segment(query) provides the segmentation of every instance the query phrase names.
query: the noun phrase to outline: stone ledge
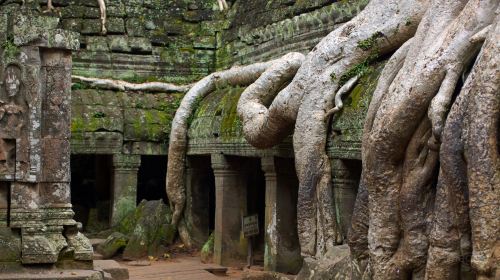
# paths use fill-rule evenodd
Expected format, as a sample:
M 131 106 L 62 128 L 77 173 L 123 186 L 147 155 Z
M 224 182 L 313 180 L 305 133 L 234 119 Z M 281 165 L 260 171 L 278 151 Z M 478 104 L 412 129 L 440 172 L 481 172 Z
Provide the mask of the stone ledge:
M 117 262 L 113 260 L 94 260 L 94 268 L 97 270 L 101 270 L 107 273 L 111 274 L 112 279 L 117 280 L 125 280 L 129 279 L 129 274 L 128 269 L 122 266 Z
M 34 279 L 53 280 L 66 280 L 64 279 L 73 280 L 103 280 L 103 275 L 101 272 L 93 270 L 48 270 L 34 269 L 32 270 L 27 270 L 22 272 L 14 273 L 10 273 L 0 274 L 0 280 L 30 280 Z

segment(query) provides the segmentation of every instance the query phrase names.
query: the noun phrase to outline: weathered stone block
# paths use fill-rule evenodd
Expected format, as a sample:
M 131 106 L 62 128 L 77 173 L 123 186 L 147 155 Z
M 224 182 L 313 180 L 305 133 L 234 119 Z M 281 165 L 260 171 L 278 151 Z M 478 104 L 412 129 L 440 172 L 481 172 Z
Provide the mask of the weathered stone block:
M 0 13 L 0 42 L 4 42 L 7 41 L 7 25 L 8 19 L 7 14 Z
M 70 139 L 65 139 L 45 138 L 41 140 L 42 144 L 42 176 L 41 180 L 44 182 L 70 182 Z
M 193 22 L 197 23 L 198 22 L 211 20 L 213 16 L 213 14 L 211 11 L 203 10 L 191 10 L 184 13 L 183 18 L 185 20 L 188 22 Z
M 115 35 L 112 35 L 108 36 L 108 42 L 110 49 L 114 52 L 130 52 L 131 50 L 128 44 L 128 42 L 127 37 L 123 36 Z
M 129 45 L 131 49 L 132 52 L 137 53 L 151 53 L 152 51 L 152 47 L 151 43 L 148 38 L 140 37 L 130 37 L 129 40 Z
M 71 196 L 71 192 L 70 188 L 69 181 L 64 182 L 60 182 L 40 183 L 39 189 L 40 191 L 40 197 L 42 204 L 48 207 L 52 204 L 59 205 L 66 205 L 68 211 L 70 210 Z M 69 215 L 65 215 L 63 209 L 57 211 L 61 213 L 55 213 L 53 218 L 60 219 L 58 218 L 66 219 L 71 218 L 73 213 L 69 213 Z M 68 180 L 70 176 L 59 175 L 58 177 Z
M 106 26 L 108 34 L 118 33 L 121 34 L 125 33 L 125 24 L 123 19 L 121 18 L 111 17 L 107 19 Z
M 215 49 L 216 47 L 216 40 L 215 36 L 199 36 L 193 43 L 193 45 L 195 49 Z
M 126 30 L 128 35 L 131 36 L 143 36 L 145 31 L 144 24 L 145 26 L 144 21 L 138 18 L 128 18 L 126 22 Z
M 19 262 L 21 257 L 21 238 L 9 228 L 0 226 L 0 262 Z
M 101 22 L 99 19 L 85 19 L 87 20 L 83 20 L 81 34 L 88 35 L 93 35 L 100 34 L 102 29 Z
M 130 0 L 126 1 L 128 2 L 126 6 L 125 5 L 127 17 L 138 17 L 144 14 L 145 10 L 146 9 L 142 6 L 143 0 Z
M 42 116 L 43 120 L 42 125 L 42 137 L 49 136 L 64 139 L 69 139 L 70 135 L 70 112 L 71 108 L 70 99 L 70 95 L 71 81 L 68 70 L 62 67 L 44 67 L 45 74 L 47 79 L 46 90 L 46 97 L 42 103 Z
M 75 50 L 79 48 L 79 44 L 78 39 L 79 35 L 73 32 L 64 30 L 56 29 L 59 24 L 59 18 L 43 16 L 31 16 L 19 13 L 13 19 L 14 24 L 13 26 L 14 44 L 19 46 L 24 45 L 29 45 L 49 48 L 53 48 Z
M 124 251 L 123 255 L 124 259 L 135 260 L 147 256 L 157 256 L 165 251 L 167 245 L 174 243 L 173 242 L 177 231 L 175 227 L 170 224 L 172 214 L 169 208 L 162 200 L 150 201 L 143 200 L 138 206 L 136 210 L 132 215 L 136 218 L 135 226 L 129 236 L 130 239 Z
M 103 243 L 98 246 L 96 251 L 103 256 L 104 259 L 108 259 L 111 258 L 117 254 L 119 250 L 123 248 L 127 245 L 128 239 L 128 237 L 122 233 L 118 232 L 114 232 L 109 236 L 106 239 Z
M 87 8 L 89 7 L 82 6 L 73 5 L 69 6 L 61 8 L 61 16 L 63 19 L 70 18 L 83 18 Z
M 100 36 L 90 36 L 85 38 L 86 40 L 86 49 L 90 51 L 101 52 L 106 52 L 110 50 L 108 45 L 108 41 L 106 37 Z
M 100 18 L 100 12 L 99 8 L 90 7 L 86 7 L 84 11 L 84 13 L 83 17 L 86 19 L 96 19 Z M 96 0 L 95 2 L 97 2 Z
M 32 210 L 36 209 L 40 205 L 38 191 L 40 187 L 36 184 L 25 183 L 17 182 L 12 182 L 10 190 L 10 195 L 11 205 L 10 203 L 11 211 L 11 224 L 13 220 L 13 209 L 21 209 Z M 27 212 L 27 216 L 25 216 L 21 213 L 19 218 L 23 219 L 26 218 L 29 220 L 31 216 L 32 217 L 36 216 L 36 213 L 32 216 Z
M 72 61 L 71 52 L 67 51 L 55 50 L 43 50 L 41 57 L 41 65 L 43 66 L 54 67 L 62 67 L 66 69 L 64 70 L 70 70 L 71 68 Z M 65 73 L 58 73 L 62 75 L 62 77 L 59 76 L 55 78 L 63 78 L 63 79 L 68 77 L 68 74 L 64 72 Z
M 70 30 L 76 32 L 81 32 L 83 26 L 82 22 L 84 22 L 80 19 L 63 19 L 62 22 L 62 28 L 66 30 Z
M 113 280 L 125 280 L 129 279 L 129 274 L 128 269 L 122 266 L 117 262 L 113 260 L 100 260 L 94 262 L 94 266 L 96 269 L 100 269 L 104 271 L 105 272 L 110 274 Z
M 125 5 L 122 3 L 115 3 L 114 2 L 112 6 L 110 2 L 109 5 L 107 7 L 107 15 L 110 17 L 124 17 L 126 14 Z

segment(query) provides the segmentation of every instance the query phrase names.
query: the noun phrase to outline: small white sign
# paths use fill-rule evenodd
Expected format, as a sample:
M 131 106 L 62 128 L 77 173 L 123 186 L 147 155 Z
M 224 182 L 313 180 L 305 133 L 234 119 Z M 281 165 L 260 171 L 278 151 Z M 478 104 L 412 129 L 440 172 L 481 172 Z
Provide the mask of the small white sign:
M 243 233 L 244 237 L 246 238 L 260 234 L 259 233 L 259 225 L 258 216 L 256 213 L 255 215 L 251 215 L 249 216 L 243 217 L 242 225 Z

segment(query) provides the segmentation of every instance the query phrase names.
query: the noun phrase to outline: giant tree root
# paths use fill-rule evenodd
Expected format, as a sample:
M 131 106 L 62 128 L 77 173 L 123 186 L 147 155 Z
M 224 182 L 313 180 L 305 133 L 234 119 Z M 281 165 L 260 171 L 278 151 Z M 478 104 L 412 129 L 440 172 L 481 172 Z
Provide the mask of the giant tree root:
M 495 260 L 494 254 L 500 250 L 500 217 L 499 213 L 500 205 L 500 165 L 498 139 L 499 133 L 500 103 L 500 60 L 499 56 L 500 50 L 500 14 L 491 29 L 490 34 L 486 41 L 479 58 L 469 77 L 468 82 L 465 86 L 465 90 L 472 92 L 468 113 L 466 120 L 468 124 L 468 131 L 465 143 L 465 157 L 467 161 L 467 173 L 469 196 L 469 212 L 472 231 L 472 252 L 471 265 L 478 273 L 480 279 L 494 279 L 498 266 L 498 259 Z
M 404 172 L 404 163 L 412 160 L 412 156 L 405 153 L 416 129 L 430 106 L 430 116 L 433 126 L 433 134 L 436 139 L 440 138 L 442 112 L 447 109 L 435 109 L 448 104 L 460 73 L 481 44 L 470 39 L 492 22 L 499 2 L 474 0 L 466 1 L 452 1 L 440 0 L 433 2 L 417 31 L 411 51 L 414 55 L 407 57 L 404 66 L 393 81 L 378 110 L 371 130 L 365 139 L 363 161 L 367 188 L 369 192 L 370 216 L 369 242 L 370 250 L 370 260 L 373 267 L 374 279 L 404 279 L 413 273 L 422 265 L 421 260 L 426 255 L 415 258 L 410 247 L 420 243 L 425 245 L 425 223 L 414 224 L 411 231 L 403 227 L 403 235 L 411 238 L 413 232 L 421 232 L 403 246 L 399 245 L 401 224 L 400 218 L 404 219 L 403 224 L 408 224 L 415 215 L 423 210 L 416 206 L 406 214 L 400 212 L 398 205 L 404 205 L 406 200 L 400 201 L 400 192 L 409 190 L 404 188 L 405 182 L 413 182 L 412 174 Z M 440 101 L 431 103 L 435 95 Z M 432 162 L 425 168 L 430 170 Z M 419 203 L 420 199 L 415 199 L 413 203 Z
M 289 53 L 283 57 L 285 63 L 276 63 L 264 72 L 256 81 L 246 88 L 239 99 L 237 111 L 241 121 L 242 119 L 244 136 L 249 143 L 256 147 L 263 148 L 271 147 L 276 143 L 276 139 L 281 139 L 286 136 L 289 132 L 290 127 L 283 129 L 287 121 L 280 118 L 283 115 L 279 108 L 293 109 L 291 107 L 299 103 L 283 105 L 276 102 L 272 102 L 278 91 L 292 79 L 301 65 L 304 59 L 304 55 L 297 53 Z M 267 108 L 272 101 L 271 107 Z
M 177 225 L 181 217 L 185 202 L 185 188 L 184 184 L 185 164 L 185 156 L 187 145 L 187 140 L 188 120 L 198 104 L 203 98 L 216 89 L 217 85 L 244 86 L 248 86 L 257 80 L 261 75 L 265 71 L 271 67 L 278 67 L 292 63 L 300 63 L 300 59 L 296 62 L 295 58 L 301 58 L 299 54 L 290 54 L 278 59 L 263 63 L 258 63 L 246 66 L 238 67 L 234 67 L 229 70 L 213 73 L 194 84 L 184 97 L 173 119 L 169 145 L 169 157 L 167 169 L 166 189 L 173 212 L 172 224 Z M 288 79 L 285 77 L 284 82 Z
M 334 105 L 331 96 L 341 88 L 342 80 L 346 80 L 346 74 L 376 55 L 380 56 L 392 52 L 413 36 L 415 28 L 426 6 L 412 1 L 371 1 L 367 7 L 355 18 L 340 28 L 334 31 L 320 43 L 312 51 L 299 71 L 294 81 L 308 77 L 301 90 L 306 93 L 298 110 L 294 136 L 294 146 L 296 162 L 296 168 L 300 183 L 299 192 L 298 219 L 299 234 L 303 254 L 321 256 L 336 243 L 336 223 L 331 190 L 331 172 L 330 161 L 325 150 L 327 140 L 328 124 L 325 117 Z M 372 42 L 373 46 L 365 47 L 366 42 Z M 408 18 L 412 18 L 408 25 L 404 24 Z M 332 80 L 332 76 L 345 78 Z M 385 40 L 385 36 L 390 39 Z
M 84 83 L 94 88 L 101 89 L 105 89 L 123 91 L 136 91 L 159 92 L 184 92 L 188 91 L 191 85 L 177 85 L 168 83 L 158 82 L 148 82 L 136 84 L 120 80 L 108 79 L 94 78 L 72 75 L 72 80 L 75 82 L 79 82 Z
M 244 74 L 246 86 L 256 80 L 243 94 L 238 105 L 238 112 L 243 121 L 245 137 L 253 145 L 260 148 L 272 147 L 293 131 L 296 168 L 299 180 L 298 231 L 302 254 L 309 260 L 316 260 L 327 254 L 337 241 L 337 228 L 332 195 L 330 160 L 325 151 L 329 126 L 329 115 L 338 112 L 342 103 L 342 96 L 368 65 L 382 56 L 395 52 L 382 73 L 369 108 L 364 128 L 362 150 L 363 172 L 349 239 L 353 260 L 345 263 L 353 269 L 349 277 L 368 279 L 451 279 L 458 277 L 461 262 L 468 266 L 467 256 L 472 249 L 471 265 L 482 280 L 495 277 L 499 251 L 499 190 L 498 131 L 499 106 L 498 39 L 498 0 L 372 0 L 360 14 L 328 35 L 303 59 L 300 55 L 291 54 L 287 63 L 263 66 L 250 75 Z M 194 86 L 187 95 L 174 121 L 171 140 L 167 190 L 174 209 L 174 220 L 178 220 L 184 204 L 184 193 L 182 185 L 188 116 L 193 112 L 197 100 L 213 90 L 215 79 L 212 74 Z M 480 49 L 481 55 L 457 98 L 459 79 L 474 61 Z M 232 70 L 228 70 L 226 79 L 233 85 Z

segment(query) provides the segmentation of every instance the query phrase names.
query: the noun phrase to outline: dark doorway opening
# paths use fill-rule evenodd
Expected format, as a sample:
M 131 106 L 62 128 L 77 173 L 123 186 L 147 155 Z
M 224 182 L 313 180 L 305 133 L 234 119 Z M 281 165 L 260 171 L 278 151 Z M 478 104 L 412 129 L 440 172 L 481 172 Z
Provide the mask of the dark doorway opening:
M 82 223 L 84 231 L 91 232 L 97 232 L 109 227 L 112 168 L 112 155 L 94 155 L 96 154 L 87 155 L 81 154 L 71 155 L 71 201 L 75 214 L 75 220 Z
M 168 204 L 168 198 L 166 192 L 166 181 L 167 160 L 168 160 L 167 156 L 141 156 L 141 164 L 138 173 L 137 200 L 137 204 L 144 199 L 149 201 L 162 199 L 164 203 Z
M 259 158 L 245 158 L 247 166 L 246 170 L 247 192 L 247 215 L 258 215 L 259 225 L 259 234 L 251 238 L 251 242 L 254 256 L 253 260 L 255 265 L 264 266 L 265 240 L 265 212 L 266 190 L 266 184 L 264 172 L 262 171 Z
M 337 217 L 342 235 L 346 239 L 351 225 L 351 221 L 361 176 L 362 164 L 361 160 L 341 159 L 334 162 L 334 178 L 333 191 L 338 217 Z M 341 172 L 335 171 L 335 170 L 340 167 Z
M 213 170 L 211 167 L 211 160 L 210 156 L 199 155 L 188 157 L 188 167 L 186 171 L 186 196 L 187 200 L 185 212 L 185 218 L 191 232 L 191 236 L 195 244 L 200 247 L 208 240 L 209 236 L 215 229 L 215 210 L 216 206 L 215 195 L 215 179 Z

